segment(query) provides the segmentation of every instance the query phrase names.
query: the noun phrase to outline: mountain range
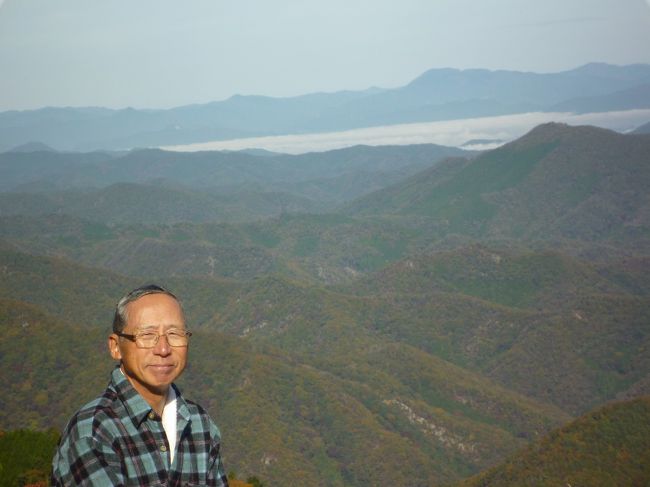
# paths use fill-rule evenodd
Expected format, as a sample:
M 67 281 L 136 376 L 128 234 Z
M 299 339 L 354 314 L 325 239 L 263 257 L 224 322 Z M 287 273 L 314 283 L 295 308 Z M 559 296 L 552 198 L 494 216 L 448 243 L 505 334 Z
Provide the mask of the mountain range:
M 243 478 L 253 474 L 269 485 L 359 486 L 364 485 L 521 485 L 521 478 L 586 482 L 601 458 L 615 484 L 629 478 L 647 481 L 647 472 L 632 460 L 643 450 L 648 400 L 637 397 L 650 394 L 650 325 L 650 227 L 649 214 L 650 140 L 645 134 L 621 134 L 593 127 L 546 124 L 495 150 L 477 153 L 433 146 L 357 148 L 298 156 L 240 153 L 175 154 L 157 150 L 105 153 L 17 152 L 3 154 L 0 229 L 0 373 L 6 391 L 0 398 L 0 430 L 61 428 L 74 409 L 103 389 L 112 365 L 104 346 L 114 302 L 128 289 L 153 280 L 170 287 L 183 299 L 192 338 L 190 365 L 179 386 L 207 408 L 223 430 L 225 464 Z M 273 192 L 306 204 L 294 213 L 289 206 L 245 203 L 250 194 L 270 196 Z M 604 67 L 592 66 L 585 72 L 603 77 Z M 568 457 L 572 460 L 559 471 L 557 462 Z
M 126 274 L 211 275 L 216 268 L 224 276 L 253 276 L 273 269 L 330 283 L 351 279 L 417 252 L 443 249 L 477 239 L 492 241 L 524 241 L 536 248 L 560 248 L 571 255 L 622 258 L 647 242 L 650 172 L 647 164 L 650 141 L 644 134 L 621 134 L 597 128 L 547 124 L 496 150 L 463 158 L 441 159 L 461 151 L 434 146 L 355 148 L 311 155 L 270 157 L 214 153 L 184 154 L 148 151 L 97 163 L 92 161 L 66 166 L 55 162 L 61 155 L 47 153 L 11 154 L 1 168 L 6 182 L 27 190 L 31 184 L 40 191 L 1 193 L 2 211 L 0 222 L 4 238 L 34 251 L 42 246 L 91 266 L 102 265 Z M 51 192 L 39 190 L 44 167 L 48 167 L 47 181 L 72 185 L 80 165 L 85 165 L 88 184 L 100 184 L 102 173 L 113 186 L 100 189 Z M 220 181 L 227 185 L 227 191 L 204 186 Z M 166 181 L 141 185 L 154 175 Z M 328 214 L 300 214 L 317 208 Z M 333 183 L 350 178 L 344 188 Z M 80 154 L 78 158 L 100 157 L 96 154 Z M 380 188 L 371 193 L 368 185 Z
M 540 111 L 568 111 L 580 113 L 650 108 L 648 89 L 650 82 L 650 65 L 615 66 L 599 63 L 593 63 L 572 70 L 555 73 L 537 73 L 508 71 L 433 69 L 424 73 L 405 86 L 399 88 L 312 94 L 288 98 L 236 95 L 224 101 L 159 110 L 53 107 L 27 111 L 11 111 L 0 113 L 0 152 L 31 142 L 43 143 L 58 150 L 121 150 L 142 147 L 154 147 L 258 136 L 313 133 L 417 122 L 470 118 Z

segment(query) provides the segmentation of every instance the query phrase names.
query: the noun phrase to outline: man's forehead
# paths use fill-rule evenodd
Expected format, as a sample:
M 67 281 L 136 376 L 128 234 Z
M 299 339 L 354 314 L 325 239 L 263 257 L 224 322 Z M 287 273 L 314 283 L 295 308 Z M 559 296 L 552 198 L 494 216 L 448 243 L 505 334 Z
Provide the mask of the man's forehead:
M 169 323 L 161 324 L 145 323 L 140 324 L 136 324 L 135 327 L 139 330 L 150 330 L 148 329 L 155 330 L 162 329 L 164 330 L 178 328 L 184 328 L 184 323 Z
M 178 301 L 174 298 L 165 294 L 150 294 L 141 297 L 127 305 L 126 310 L 127 325 L 138 327 L 143 324 L 159 326 L 162 324 L 169 324 L 182 325 L 184 321 L 183 311 Z
M 147 311 L 161 313 L 170 313 L 182 312 L 181 306 L 177 299 L 166 294 L 160 293 L 153 293 L 142 296 L 128 304 L 126 308 L 129 311 L 137 310 L 142 311 Z

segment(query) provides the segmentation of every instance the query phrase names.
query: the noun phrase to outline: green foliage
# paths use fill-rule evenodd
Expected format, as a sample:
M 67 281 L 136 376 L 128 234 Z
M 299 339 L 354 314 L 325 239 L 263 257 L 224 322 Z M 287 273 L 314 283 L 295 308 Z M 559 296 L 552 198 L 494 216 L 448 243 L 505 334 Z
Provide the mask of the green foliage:
M 566 426 L 554 431 L 497 467 L 476 477 L 461 483 L 458 487 L 525 486 L 588 485 L 593 487 L 620 485 L 647 485 L 650 479 L 650 396 L 631 401 L 610 405 L 585 415 Z
M 502 305 L 520 308 L 529 308 L 541 303 L 571 298 L 579 288 L 582 293 L 607 291 L 617 293 L 623 291 L 618 282 L 602 278 L 600 269 L 591 264 L 559 252 L 550 250 L 534 251 L 526 249 L 511 249 L 482 245 L 472 245 L 451 250 L 420 255 L 386 268 L 378 275 L 354 284 L 355 292 L 410 293 L 424 294 L 435 290 L 471 296 Z
M 264 485 L 257 477 L 253 476 L 251 477 L 249 477 L 245 480 L 249 483 L 254 487 L 264 487 Z
M 641 201 L 632 195 L 643 194 L 650 183 L 650 171 L 647 164 L 648 141 L 590 127 L 569 127 L 556 124 L 548 124 L 536 128 L 521 139 L 481 155 L 472 161 L 454 161 L 443 167 L 435 167 L 393 186 L 364 197 L 349 205 L 348 212 L 357 215 L 402 215 L 410 217 L 426 215 L 433 221 L 434 237 L 462 234 L 474 237 L 522 238 L 540 240 L 567 238 L 589 241 L 601 241 L 615 238 L 618 244 L 635 241 L 639 235 L 647 235 L 648 226 Z
M 44 431 L 33 431 L 21 429 L 10 431 L 0 431 L 0 487 L 15 487 L 38 482 L 49 482 L 52 458 L 59 438 L 59 433 L 52 429 Z
M 555 144 L 546 143 L 515 150 L 507 147 L 495 150 L 481 156 L 469 163 L 461 161 L 455 162 L 459 167 L 453 176 L 446 179 L 440 179 L 440 171 L 435 168 L 402 184 L 404 195 L 399 191 L 399 187 L 389 189 L 384 192 L 388 197 L 381 193 L 367 197 L 367 201 L 358 203 L 365 213 L 397 212 L 403 214 L 428 215 L 445 222 L 446 231 L 454 232 L 463 231 L 475 235 L 485 222 L 494 217 L 497 211 L 497 206 L 485 199 L 485 195 L 506 190 L 522 182 L 542 159 L 554 148 Z M 378 204 L 374 206 L 371 202 L 374 197 Z
M 60 322 L 37 307 L 19 302 L 0 299 L 0 366 L 2 370 L 2 382 L 9 392 L 0 399 L 0 429 L 28 428 L 33 429 L 62 428 L 73 412 L 81 406 L 83 402 L 91 400 L 97 392 L 108 381 L 105 371 L 110 369 L 112 363 L 105 348 L 108 326 L 104 329 L 82 328 Z
M 502 191 L 513 187 L 522 182 L 542 160 L 546 156 L 559 145 L 556 141 L 528 145 L 521 141 L 519 143 L 487 152 L 458 174 L 453 183 L 446 191 L 453 192 L 461 191 L 481 194 Z
M 314 254 L 318 247 L 319 243 L 319 239 L 315 236 L 307 236 L 302 238 L 297 241 L 292 253 L 298 257 L 303 257 Z
M 39 305 L 49 312 L 59 315 L 72 322 L 91 324 L 110 322 L 115 300 L 119 298 L 125 288 L 135 287 L 134 281 L 109 272 L 98 273 L 91 269 L 55 258 L 36 257 L 0 246 L 0 265 L 4 271 L 0 284 L 0 297 L 19 300 Z M 86 294 L 88 289 L 92 289 L 94 301 L 88 301 Z

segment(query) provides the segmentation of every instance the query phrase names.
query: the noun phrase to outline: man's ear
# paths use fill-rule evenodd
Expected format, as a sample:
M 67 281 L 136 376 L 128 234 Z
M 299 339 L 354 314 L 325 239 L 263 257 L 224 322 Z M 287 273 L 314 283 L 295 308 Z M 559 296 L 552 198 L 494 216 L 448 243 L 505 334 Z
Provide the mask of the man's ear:
M 110 355 L 113 359 L 118 361 L 122 359 L 121 351 L 120 351 L 118 339 L 117 335 L 111 334 L 108 338 L 108 346 Z

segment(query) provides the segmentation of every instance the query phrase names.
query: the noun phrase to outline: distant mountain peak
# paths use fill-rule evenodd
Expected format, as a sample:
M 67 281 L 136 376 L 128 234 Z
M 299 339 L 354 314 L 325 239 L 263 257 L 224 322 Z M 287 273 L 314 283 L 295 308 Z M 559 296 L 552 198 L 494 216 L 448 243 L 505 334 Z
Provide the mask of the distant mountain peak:
M 283 97 L 237 94 L 225 100 L 166 109 L 140 109 L 129 107 L 118 110 L 93 107 L 45 108 L 20 112 L 0 112 L 0 151 L 5 151 L 16 145 L 37 140 L 64 151 L 121 150 L 137 147 L 167 146 L 256 137 L 338 132 L 362 128 L 451 120 L 457 120 L 536 112 L 553 112 L 596 113 L 650 108 L 647 95 L 650 78 L 650 64 L 615 66 L 603 63 L 591 63 L 569 71 L 545 73 L 505 70 L 437 68 L 426 71 L 406 85 L 388 89 L 370 88 L 363 90 L 309 93 Z
M 617 65 L 601 62 L 592 62 L 570 70 L 566 71 L 566 73 L 595 76 L 600 77 L 614 79 L 628 78 L 630 76 L 638 80 L 645 78 L 650 76 L 650 64 L 643 64 Z
M 575 135 L 599 132 L 603 134 L 616 134 L 616 132 L 598 127 L 589 125 L 571 125 L 559 122 L 549 122 L 538 125 L 523 136 L 515 141 L 517 143 L 526 143 L 532 141 L 537 142 L 548 141 L 563 137 L 570 135 Z
M 17 146 L 6 152 L 22 153 L 37 152 L 56 152 L 56 150 L 48 145 L 41 142 L 34 141 L 32 142 L 28 142 Z

